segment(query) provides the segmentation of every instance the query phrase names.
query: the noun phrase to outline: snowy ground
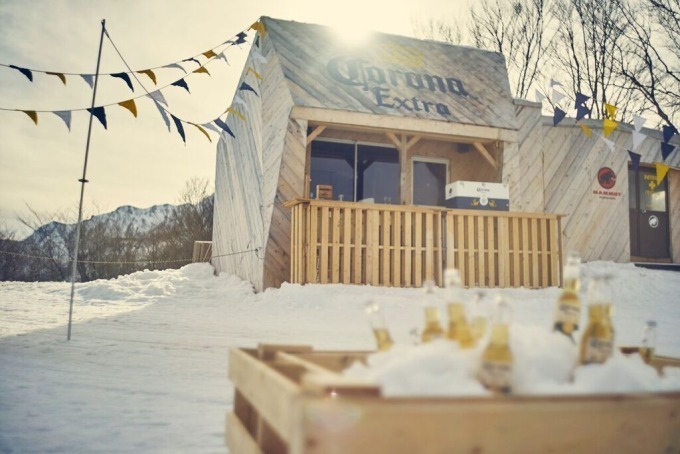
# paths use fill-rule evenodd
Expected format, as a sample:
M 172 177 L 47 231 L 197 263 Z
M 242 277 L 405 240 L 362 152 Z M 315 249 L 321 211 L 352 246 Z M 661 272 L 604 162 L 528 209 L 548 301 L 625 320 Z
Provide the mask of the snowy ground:
M 138 273 L 108 281 L 96 281 L 78 286 L 71 342 L 65 341 L 70 285 L 63 283 L 36 284 L 0 283 L 0 453 L 45 452 L 75 453 L 104 452 L 224 452 L 224 419 L 232 403 L 233 389 L 227 378 L 228 348 L 236 346 L 255 346 L 258 342 L 310 344 L 319 349 L 367 350 L 375 344 L 363 314 L 363 302 L 372 297 L 383 305 L 386 319 L 397 342 L 410 343 L 410 330 L 421 323 L 420 290 L 333 285 L 287 285 L 255 295 L 248 284 L 230 276 L 214 277 L 209 265 L 199 264 L 172 271 Z M 583 270 L 584 282 L 596 271 L 615 271 L 614 293 L 616 340 L 619 345 L 637 345 L 645 321 L 652 318 L 659 322 L 658 354 L 680 357 L 680 273 L 648 270 L 605 262 L 588 263 Z M 513 306 L 515 322 L 540 330 L 550 326 L 557 288 L 539 290 L 514 289 L 503 291 Z

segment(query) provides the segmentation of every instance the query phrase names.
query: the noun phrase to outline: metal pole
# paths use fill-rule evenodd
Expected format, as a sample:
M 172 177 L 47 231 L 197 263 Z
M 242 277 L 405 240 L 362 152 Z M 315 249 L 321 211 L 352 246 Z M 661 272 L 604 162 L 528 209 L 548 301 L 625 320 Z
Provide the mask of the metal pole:
M 105 18 L 101 22 L 102 27 L 101 32 L 93 91 L 88 130 L 86 145 L 82 178 L 78 180 L 81 184 L 78 218 L 76 229 L 76 233 L 74 245 L 71 275 L 71 286 L 68 324 L 67 341 L 70 341 L 71 335 L 71 331 L 74 295 L 79 246 L 83 209 L 84 189 L 87 182 L 86 175 L 92 127 L 93 119 L 93 110 L 95 105 L 100 65 L 105 27 Z

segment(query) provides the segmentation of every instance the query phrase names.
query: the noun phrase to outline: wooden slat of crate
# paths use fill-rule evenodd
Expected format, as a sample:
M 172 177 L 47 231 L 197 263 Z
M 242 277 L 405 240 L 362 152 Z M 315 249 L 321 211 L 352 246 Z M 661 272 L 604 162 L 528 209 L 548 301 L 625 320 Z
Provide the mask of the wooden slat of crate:
M 413 272 L 412 268 L 413 264 L 413 214 L 408 212 L 404 214 L 404 259 L 403 263 L 404 269 L 404 285 L 408 287 L 412 286 L 413 278 L 412 280 Z
M 392 215 L 391 211 L 386 210 L 382 212 L 382 257 L 381 261 L 382 275 L 382 286 L 394 286 L 391 275 L 391 263 L 392 249 L 391 232 L 392 226 L 391 215 Z
M 531 250 L 531 288 L 540 288 L 539 271 L 539 242 L 540 240 L 538 232 L 538 223 L 536 218 L 532 218 L 530 222 Z
M 364 210 L 356 208 L 354 212 L 354 257 L 352 275 L 352 282 L 355 284 L 359 284 L 364 283 L 364 277 L 362 272 L 363 268 L 362 264 L 365 257 L 365 250 L 364 246 L 365 238 L 363 233 L 364 231 Z
M 320 263 L 319 267 L 320 281 L 323 284 L 328 283 L 329 265 L 329 213 L 330 211 L 328 206 L 321 206 L 321 215 L 320 224 L 321 228 L 320 233 Z
M 520 224 L 520 218 L 512 218 L 512 251 L 513 255 L 512 264 L 512 270 L 513 270 L 511 286 L 513 287 L 517 287 L 521 286 L 521 282 L 520 278 L 521 272 L 520 263 L 521 265 L 520 256 L 521 248 L 519 236 Z
M 521 218 L 521 246 L 520 248 L 521 252 L 522 276 L 519 286 L 531 287 L 530 274 L 530 263 L 529 256 L 530 248 L 528 228 L 529 220 L 526 218 Z
M 370 254 L 366 256 L 370 258 L 370 262 L 367 262 L 367 268 L 370 268 L 371 272 L 371 278 L 367 277 L 368 283 L 376 286 L 380 285 L 380 221 L 379 223 L 380 215 L 380 211 L 375 209 L 368 210 L 368 222 L 367 229 L 370 229 L 370 233 L 369 237 L 370 241 Z
M 319 246 L 318 233 L 318 226 L 319 208 L 315 206 L 309 206 L 310 220 L 308 250 L 307 273 L 307 282 L 312 283 L 317 283 L 319 274 L 318 271 L 318 250 Z
M 352 245 L 351 241 L 352 235 L 352 219 L 354 210 L 347 208 L 343 208 L 342 233 L 342 277 L 341 282 L 344 284 L 351 284 L 351 257 Z
M 468 276 L 469 276 L 466 265 L 466 252 L 467 240 L 465 236 L 465 218 L 461 215 L 456 215 L 455 218 L 456 229 L 455 239 L 457 259 L 457 267 L 459 270 L 463 284 L 470 287 Z
M 475 222 L 475 218 L 471 215 L 465 215 L 466 219 L 467 229 L 466 233 L 467 241 L 466 240 L 467 248 L 467 286 L 477 286 L 478 280 L 476 270 L 476 261 Z
M 424 278 L 431 281 L 435 281 L 434 268 L 434 217 L 433 213 L 425 213 L 425 225 L 424 229 L 425 237 L 425 263 Z
M 414 276 L 414 280 L 413 284 L 417 287 L 422 286 L 423 278 L 422 269 L 422 259 L 423 251 L 422 246 L 423 234 L 422 227 L 423 213 L 415 213 L 415 217 L 414 234 L 415 238 L 414 251 L 414 262 L 413 264 L 415 269 Z
M 476 244 L 478 263 L 477 270 L 478 268 L 478 286 L 483 287 L 487 287 L 487 273 L 486 264 L 485 247 L 486 231 L 483 216 L 476 216 L 476 225 L 477 244 Z
M 332 230 L 331 249 L 331 254 L 330 283 L 340 283 L 340 230 L 341 224 L 340 207 L 333 207 L 331 213 Z
M 244 426 L 240 419 L 232 412 L 228 412 L 226 422 L 225 440 L 230 449 L 230 452 L 242 454 L 261 454 L 262 451 L 253 437 Z
M 393 234 L 395 245 L 394 243 L 393 258 L 393 285 L 399 288 L 402 284 L 402 247 L 403 243 L 402 236 L 402 224 L 401 224 L 403 213 L 399 212 L 394 212 L 394 236 Z
M 496 271 L 496 252 L 495 233 L 496 229 L 493 217 L 489 216 L 486 220 L 487 237 L 486 244 L 487 249 L 488 277 L 488 287 L 498 287 Z
M 548 256 L 549 252 L 548 247 L 548 219 L 540 219 L 539 224 L 539 231 L 541 239 L 541 277 L 540 286 L 543 288 L 550 286 L 549 275 L 549 265 Z
M 562 266 L 561 247 L 562 243 L 561 234 L 562 236 L 561 227 L 561 221 L 559 217 L 555 219 L 551 219 L 549 224 L 551 251 L 551 280 L 550 285 L 562 287 Z

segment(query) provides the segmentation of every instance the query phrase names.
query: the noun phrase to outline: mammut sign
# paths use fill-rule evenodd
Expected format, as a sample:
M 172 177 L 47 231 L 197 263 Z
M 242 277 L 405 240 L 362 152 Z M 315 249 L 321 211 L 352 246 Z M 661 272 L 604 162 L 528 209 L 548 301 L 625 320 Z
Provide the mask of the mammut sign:
M 365 91 L 371 92 L 377 106 L 408 112 L 435 112 L 442 116 L 447 117 L 451 115 L 450 109 L 446 104 L 422 100 L 416 96 L 403 98 L 392 95 L 391 88 L 403 86 L 408 87 L 421 91 L 428 91 L 432 93 L 450 94 L 465 97 L 470 96 L 461 81 L 455 78 L 393 69 L 386 69 L 368 64 L 365 60 L 342 57 L 337 57 L 327 62 L 327 71 L 334 80 L 343 84 L 362 88 Z

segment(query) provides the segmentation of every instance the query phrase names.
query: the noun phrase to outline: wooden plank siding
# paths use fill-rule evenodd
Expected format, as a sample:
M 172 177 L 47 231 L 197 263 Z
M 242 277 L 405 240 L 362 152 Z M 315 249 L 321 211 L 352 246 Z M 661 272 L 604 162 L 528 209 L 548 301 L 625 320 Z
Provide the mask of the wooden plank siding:
M 296 200 L 286 204 L 291 209 L 294 226 L 303 225 L 307 216 L 313 220 L 301 239 L 298 234 L 293 236 L 291 247 L 291 281 L 295 283 L 347 283 L 385 286 L 419 287 L 428 279 L 441 286 L 443 270 L 449 267 L 459 268 L 466 286 L 489 287 L 520 287 L 537 288 L 560 285 L 562 259 L 559 216 L 552 214 L 537 214 L 460 210 L 447 210 L 435 207 L 422 207 L 342 202 L 323 200 Z M 314 269 L 301 273 L 300 264 L 306 264 Z M 305 261 L 304 257 L 320 257 L 319 260 Z M 346 224 L 354 228 L 341 229 Z
M 668 181 L 669 197 L 669 214 L 671 250 L 671 255 L 673 263 L 680 263 L 680 169 L 671 169 L 667 175 Z M 679 154 L 678 149 L 674 153 Z

